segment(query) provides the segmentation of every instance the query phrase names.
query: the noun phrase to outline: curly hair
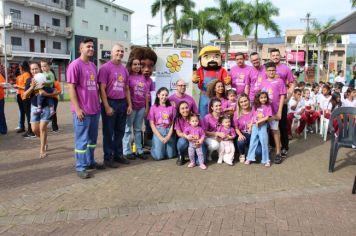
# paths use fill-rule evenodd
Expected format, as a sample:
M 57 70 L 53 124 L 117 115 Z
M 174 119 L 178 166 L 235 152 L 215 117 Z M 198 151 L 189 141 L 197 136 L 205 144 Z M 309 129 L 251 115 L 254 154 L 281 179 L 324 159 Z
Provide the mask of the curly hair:
M 215 88 L 218 83 L 222 83 L 224 87 L 224 85 L 223 82 L 220 80 L 215 79 L 217 80 L 212 80 L 212 81 L 208 83 L 207 93 L 206 93 L 209 98 L 217 97 L 216 96 Z M 222 96 L 225 98 L 225 86 L 224 89 Z

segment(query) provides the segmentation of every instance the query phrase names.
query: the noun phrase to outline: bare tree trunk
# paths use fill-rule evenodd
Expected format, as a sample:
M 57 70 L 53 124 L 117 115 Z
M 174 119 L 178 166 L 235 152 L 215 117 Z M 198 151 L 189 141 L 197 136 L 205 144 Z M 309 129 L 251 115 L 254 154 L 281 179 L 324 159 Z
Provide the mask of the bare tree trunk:
M 198 29 L 198 37 L 197 52 L 197 59 L 201 48 L 201 30 Z
M 225 69 L 228 69 L 228 64 L 229 50 L 228 52 L 229 46 L 229 40 L 230 42 L 229 37 L 230 36 L 226 34 L 225 37 Z
M 255 49 L 257 53 L 258 47 L 258 42 L 257 44 L 258 36 L 258 24 L 255 24 L 255 32 L 254 36 L 255 40 Z
M 177 14 L 175 9 L 173 13 L 174 14 L 173 17 L 174 32 L 173 33 L 173 47 L 175 48 L 177 45 L 178 32 L 179 28 L 178 30 L 177 19 Z

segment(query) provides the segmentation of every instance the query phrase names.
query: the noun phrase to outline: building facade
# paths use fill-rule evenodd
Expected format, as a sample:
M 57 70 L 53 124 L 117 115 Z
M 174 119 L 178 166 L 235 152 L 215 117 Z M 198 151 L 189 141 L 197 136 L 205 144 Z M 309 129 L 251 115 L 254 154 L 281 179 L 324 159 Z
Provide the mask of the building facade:
M 74 34 L 68 43 L 71 53 L 71 58 L 72 60 L 78 57 L 79 55 L 78 49 L 80 41 L 84 38 L 92 38 L 94 41 L 95 54 L 93 60 L 98 66 L 109 60 L 112 47 L 116 42 L 124 45 L 125 55 L 122 62 L 126 63 L 130 52 L 131 40 L 131 16 L 134 12 L 130 10 L 113 3 L 113 1 L 105 0 L 70 0 L 69 7 L 72 13 L 68 18 L 68 22 L 73 29 Z
M 70 57 L 70 52 L 67 47 L 67 40 L 72 37 L 72 28 L 68 27 L 66 19 L 71 14 L 67 6 L 67 0 L 3 0 L 1 6 L 2 7 L 1 12 L 5 12 L 6 31 L 5 35 L 6 39 L 6 48 L 10 70 L 9 76 L 13 76 L 13 73 L 18 63 L 25 60 L 32 61 L 37 61 L 41 59 L 47 59 L 52 61 L 52 66 L 56 73 L 59 79 L 64 78 L 65 65 L 68 64 Z M 4 32 L 2 29 L 1 42 L 2 47 L 1 53 L 2 59 L 4 55 Z

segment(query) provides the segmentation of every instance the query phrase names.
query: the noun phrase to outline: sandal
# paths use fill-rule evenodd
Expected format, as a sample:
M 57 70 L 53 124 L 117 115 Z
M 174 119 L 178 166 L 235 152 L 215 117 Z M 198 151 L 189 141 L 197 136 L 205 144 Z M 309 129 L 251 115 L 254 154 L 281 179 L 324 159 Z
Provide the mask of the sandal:
M 188 167 L 191 168 L 195 167 L 195 163 L 189 163 Z
M 270 162 L 268 162 L 263 165 L 266 167 L 270 167 L 271 166 Z
M 246 165 L 250 165 L 252 163 L 248 160 L 247 160 L 243 163 Z
M 41 153 L 40 155 L 40 159 L 46 158 L 48 155 L 47 153 Z

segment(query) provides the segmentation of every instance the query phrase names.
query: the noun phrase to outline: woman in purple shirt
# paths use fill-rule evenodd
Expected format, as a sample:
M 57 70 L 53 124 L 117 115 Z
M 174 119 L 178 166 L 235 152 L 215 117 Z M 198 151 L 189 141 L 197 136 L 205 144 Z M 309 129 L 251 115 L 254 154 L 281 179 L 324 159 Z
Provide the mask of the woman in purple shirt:
M 173 133 L 173 127 L 175 116 L 175 107 L 171 106 L 168 97 L 169 92 L 167 88 L 161 87 L 156 94 L 155 104 L 151 107 L 149 112 L 148 119 L 150 121 L 150 125 L 153 132 L 151 155 L 154 160 L 162 160 L 166 158 L 172 158 L 176 156 L 176 147 L 175 136 Z
M 211 99 L 214 97 L 219 98 L 222 103 L 226 101 L 225 92 L 225 88 L 223 82 L 219 80 L 214 80 L 209 83 L 207 91 L 207 96 Z
M 221 115 L 222 115 L 222 111 L 221 102 L 219 98 L 212 98 L 209 105 L 209 112 L 204 118 L 202 122 L 202 127 L 205 131 L 207 137 L 205 140 L 205 142 L 207 146 L 209 152 L 208 159 L 210 161 L 212 160 L 211 155 L 213 151 L 218 151 L 219 149 L 220 143 L 219 145 L 220 140 L 225 138 L 225 134 L 216 130 L 218 130 L 219 122 L 218 122 Z
M 233 120 L 233 121 L 237 135 L 237 147 L 239 151 L 240 155 L 239 159 L 242 164 L 245 160 L 247 150 L 249 146 L 251 134 L 251 127 L 253 119 L 253 112 L 251 108 L 250 104 L 249 96 L 243 93 L 238 99 L 238 105 L 239 109 L 235 114 Z M 260 143 L 259 144 L 256 150 L 255 155 L 260 157 L 262 154 L 262 149 Z
M 182 101 L 178 104 L 177 109 L 177 113 L 175 121 L 174 129 L 178 138 L 177 143 L 177 148 L 178 154 L 177 165 L 181 166 L 182 165 L 184 164 L 185 160 L 185 155 L 187 155 L 188 148 L 189 144 L 190 143 L 188 142 L 193 140 L 186 139 L 184 132 L 185 128 L 190 126 L 189 121 L 189 117 L 191 114 L 191 112 L 189 108 L 189 104 L 185 101 Z M 206 152 L 206 147 L 204 143 L 203 142 L 202 148 L 203 150 L 203 154 L 207 153 Z M 196 159 L 196 165 L 199 165 L 198 159 Z

